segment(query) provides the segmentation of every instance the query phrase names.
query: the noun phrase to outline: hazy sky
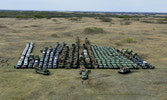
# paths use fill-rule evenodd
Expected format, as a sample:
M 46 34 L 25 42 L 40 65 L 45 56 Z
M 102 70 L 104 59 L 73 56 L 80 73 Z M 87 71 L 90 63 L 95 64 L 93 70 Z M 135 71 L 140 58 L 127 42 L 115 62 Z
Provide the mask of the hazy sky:
M 167 12 L 167 0 L 0 0 L 0 9 L 15 10 L 47 10 L 66 11 L 112 11 L 110 12 L 115 11 L 120 12 L 118 11 L 135 12 Z

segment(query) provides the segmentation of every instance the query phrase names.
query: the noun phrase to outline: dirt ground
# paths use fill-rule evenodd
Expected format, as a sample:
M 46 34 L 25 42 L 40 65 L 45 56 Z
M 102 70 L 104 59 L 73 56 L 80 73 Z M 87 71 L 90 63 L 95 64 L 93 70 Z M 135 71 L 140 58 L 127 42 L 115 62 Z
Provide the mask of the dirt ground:
M 128 20 L 132 23 L 129 25 L 125 25 L 121 24 L 125 20 L 118 18 L 112 18 L 112 22 L 102 22 L 98 19 L 92 18 L 83 18 L 79 21 L 76 21 L 63 18 L 45 19 L 26 19 L 4 18 L 0 18 L 0 100 L 167 100 L 167 57 L 167 24 L 145 23 L 140 21 Z M 107 46 L 111 45 L 117 49 L 120 48 L 125 48 L 131 49 L 139 54 L 142 58 L 150 63 L 155 66 L 155 69 L 151 70 L 150 69 L 146 70 L 141 69 L 137 70 L 133 70 L 131 74 L 125 75 L 121 75 L 117 73 L 117 70 L 111 69 L 92 69 L 92 73 L 89 75 L 89 79 L 84 81 L 80 78 L 79 69 L 50 69 L 52 75 L 48 76 L 45 76 L 35 73 L 34 69 L 15 69 L 13 68 L 17 63 L 19 57 L 25 47 L 26 43 L 31 41 L 35 42 L 35 47 L 33 53 L 41 55 L 40 52 L 41 49 L 46 46 L 54 46 L 58 42 L 62 43 L 64 41 L 70 45 L 74 42 L 78 35 L 83 43 L 85 37 L 88 37 L 92 45 L 96 45 Z M 104 29 L 105 33 L 93 34 L 86 34 L 82 31 L 87 27 L 100 27 Z M 131 38 L 136 42 L 132 43 L 126 43 L 124 40 L 128 38 Z

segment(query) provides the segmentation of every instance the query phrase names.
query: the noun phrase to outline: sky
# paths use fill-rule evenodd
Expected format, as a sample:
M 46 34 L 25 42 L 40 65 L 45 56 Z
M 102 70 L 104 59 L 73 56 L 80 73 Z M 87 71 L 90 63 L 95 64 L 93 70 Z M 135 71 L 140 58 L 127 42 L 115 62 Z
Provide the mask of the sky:
M 167 0 L 0 0 L 0 9 L 3 10 L 33 10 L 56 11 L 98 11 L 115 12 L 162 12 L 167 13 Z

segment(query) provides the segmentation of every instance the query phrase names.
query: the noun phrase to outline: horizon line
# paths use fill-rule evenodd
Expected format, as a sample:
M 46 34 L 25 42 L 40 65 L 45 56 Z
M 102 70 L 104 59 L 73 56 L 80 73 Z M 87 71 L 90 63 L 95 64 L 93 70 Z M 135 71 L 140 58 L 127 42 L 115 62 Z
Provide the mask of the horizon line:
M 12 9 L 0 9 L 0 11 L 4 10 L 5 11 L 42 11 L 40 12 L 44 11 L 43 12 L 49 11 L 47 12 L 94 12 L 98 13 L 102 12 L 107 13 L 154 13 L 163 14 L 167 14 L 167 12 L 155 12 L 157 11 L 153 12 L 154 11 L 149 12 L 135 11 L 85 11 L 87 10 L 83 11 L 79 11 L 75 10 L 76 11 L 72 10 L 22 10 L 14 9 L 16 10 Z

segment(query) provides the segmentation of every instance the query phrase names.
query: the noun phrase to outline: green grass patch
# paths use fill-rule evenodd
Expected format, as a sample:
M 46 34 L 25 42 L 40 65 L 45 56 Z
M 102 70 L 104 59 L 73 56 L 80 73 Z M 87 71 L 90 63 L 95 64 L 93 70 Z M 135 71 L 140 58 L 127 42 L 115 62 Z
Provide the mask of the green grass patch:
M 161 20 L 167 21 L 167 18 L 165 18 Z
M 104 28 L 94 27 L 88 27 L 84 29 L 84 33 L 89 34 L 94 34 L 102 33 L 106 32 L 102 29 Z
M 16 16 L 16 18 L 29 18 L 26 16 Z
M 40 27 L 37 25 L 31 25 L 31 27 Z
M 159 21 L 156 23 L 161 24 L 167 24 L 167 21 Z
M 141 22 L 145 23 L 156 23 L 154 21 L 148 20 L 145 20 Z
M 123 38 L 122 42 L 127 43 L 136 43 L 136 41 L 132 38 L 129 37 L 124 39 Z
M 44 15 L 37 14 L 33 15 L 34 20 L 35 19 L 39 19 L 44 18 L 48 19 L 52 18 L 48 15 Z
M 64 35 L 62 36 L 70 37 L 73 35 L 69 32 L 61 33 Z
M 140 18 L 133 18 L 130 20 L 136 21 L 140 21 Z
M 129 25 L 133 22 L 127 21 L 122 21 L 121 20 L 120 25 Z
M 55 22 L 58 20 L 54 19 L 52 20 Z
M 122 46 L 122 43 L 120 42 L 116 42 L 115 45 L 118 46 Z
M 163 18 L 165 19 L 161 19 L 156 22 L 159 24 L 167 24 L 167 18 Z
M 124 15 L 120 15 L 122 16 L 118 16 L 118 18 L 125 18 L 123 19 L 127 18 L 126 19 L 134 18 L 132 16 Z
M 68 18 L 68 20 L 75 21 L 81 21 L 82 17 L 70 17 L 72 18 Z
M 113 20 L 111 18 L 107 17 L 100 17 L 99 19 L 103 22 L 111 22 Z
M 127 21 L 131 19 L 129 18 L 123 18 L 123 21 Z
M 51 37 L 56 37 L 54 38 L 60 37 L 56 34 L 52 34 Z
M 7 26 L 1 25 L 0 24 L 0 28 L 7 28 Z

